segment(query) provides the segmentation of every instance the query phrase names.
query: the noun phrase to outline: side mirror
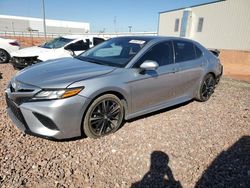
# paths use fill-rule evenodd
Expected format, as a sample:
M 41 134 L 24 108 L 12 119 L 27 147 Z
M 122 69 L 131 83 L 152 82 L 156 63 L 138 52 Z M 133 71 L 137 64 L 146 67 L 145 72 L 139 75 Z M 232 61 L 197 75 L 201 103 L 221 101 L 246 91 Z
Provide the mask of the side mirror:
M 141 69 L 144 70 L 152 70 L 150 71 L 155 70 L 159 67 L 159 64 L 155 61 L 149 60 L 147 60 L 143 62 L 140 66 Z
M 72 44 L 74 43 L 70 44 L 64 47 L 64 49 L 69 51 L 71 56 L 74 56 L 72 57 L 76 56 L 74 50 L 73 51 L 74 47 L 74 44 Z

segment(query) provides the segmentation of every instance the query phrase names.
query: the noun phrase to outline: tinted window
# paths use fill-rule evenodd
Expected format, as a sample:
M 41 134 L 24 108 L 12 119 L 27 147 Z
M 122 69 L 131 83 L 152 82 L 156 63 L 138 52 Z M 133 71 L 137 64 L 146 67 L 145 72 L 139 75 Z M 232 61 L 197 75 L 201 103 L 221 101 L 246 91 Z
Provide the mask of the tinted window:
M 105 41 L 104 39 L 95 37 L 93 39 L 94 46 L 99 44 Z
M 83 42 L 85 41 L 82 40 L 78 41 L 74 43 L 70 44 L 70 49 L 73 51 L 81 51 L 89 49 L 89 43 L 87 42 Z
M 202 52 L 198 47 L 194 45 L 195 46 L 196 58 L 200 58 L 202 56 Z
M 173 52 L 172 43 L 170 42 L 163 42 L 159 44 L 158 44 L 153 47 L 148 51 L 143 56 L 138 62 L 135 67 L 139 67 L 144 61 L 149 60 L 156 61 L 159 65 L 160 66 L 168 65 L 173 63 Z
M 175 62 L 181 62 L 191 60 L 196 58 L 196 56 L 193 43 L 184 41 L 174 41 L 175 57 Z

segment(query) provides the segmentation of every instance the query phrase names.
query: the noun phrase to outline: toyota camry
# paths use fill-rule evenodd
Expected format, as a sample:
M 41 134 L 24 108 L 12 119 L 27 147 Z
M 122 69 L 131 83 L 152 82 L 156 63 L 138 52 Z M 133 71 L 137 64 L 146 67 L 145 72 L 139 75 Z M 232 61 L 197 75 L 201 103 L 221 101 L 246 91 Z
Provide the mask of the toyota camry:
M 150 36 L 145 37 L 127 36 L 114 38 L 104 42 L 73 58 L 65 58 L 49 61 L 26 68 L 16 74 L 11 80 L 6 91 L 6 98 L 8 114 L 18 128 L 25 132 L 48 138 L 63 139 L 78 137 L 84 134 L 92 138 L 98 138 L 117 131 L 124 121 L 133 118 L 194 99 L 204 102 L 208 100 L 213 93 L 216 85 L 221 77 L 223 68 L 218 57 L 197 42 L 187 39 L 170 37 Z

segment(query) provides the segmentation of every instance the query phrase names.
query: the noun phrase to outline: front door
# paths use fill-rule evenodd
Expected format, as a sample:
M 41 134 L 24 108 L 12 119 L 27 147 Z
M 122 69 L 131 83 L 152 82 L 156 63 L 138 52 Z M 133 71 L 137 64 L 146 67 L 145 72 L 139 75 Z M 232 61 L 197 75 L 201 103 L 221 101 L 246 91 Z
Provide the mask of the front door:
M 178 70 L 179 66 L 178 64 L 174 64 L 173 55 L 173 49 L 171 40 L 170 41 L 162 42 L 158 44 L 153 47 L 147 52 L 145 54 L 135 65 L 135 76 L 134 80 L 130 83 L 132 91 L 132 109 L 133 113 L 162 104 L 175 97 L 177 94 L 175 89 L 179 82 L 179 78 L 177 70 Z M 138 70 L 139 66 L 146 60 L 151 60 L 156 61 L 159 65 L 158 69 L 154 71 L 150 71 L 140 72 Z

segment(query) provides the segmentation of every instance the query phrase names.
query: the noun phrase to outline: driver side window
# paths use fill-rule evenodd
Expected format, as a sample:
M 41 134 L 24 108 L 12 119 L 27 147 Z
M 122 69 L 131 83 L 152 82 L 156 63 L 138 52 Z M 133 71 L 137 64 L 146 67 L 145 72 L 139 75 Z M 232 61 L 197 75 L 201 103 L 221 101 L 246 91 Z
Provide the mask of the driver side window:
M 80 40 L 74 43 L 69 44 L 70 46 L 70 50 L 75 51 L 83 51 L 89 49 L 89 42 L 88 41 L 86 42 L 82 41 L 84 40 Z
M 137 68 L 139 68 L 142 63 L 147 60 L 151 60 L 156 62 L 160 65 L 158 66 L 162 66 L 166 65 L 171 64 L 174 62 L 173 59 L 173 51 L 172 42 L 170 41 L 166 42 L 162 42 L 154 46 L 144 54 L 136 64 L 134 67 Z

